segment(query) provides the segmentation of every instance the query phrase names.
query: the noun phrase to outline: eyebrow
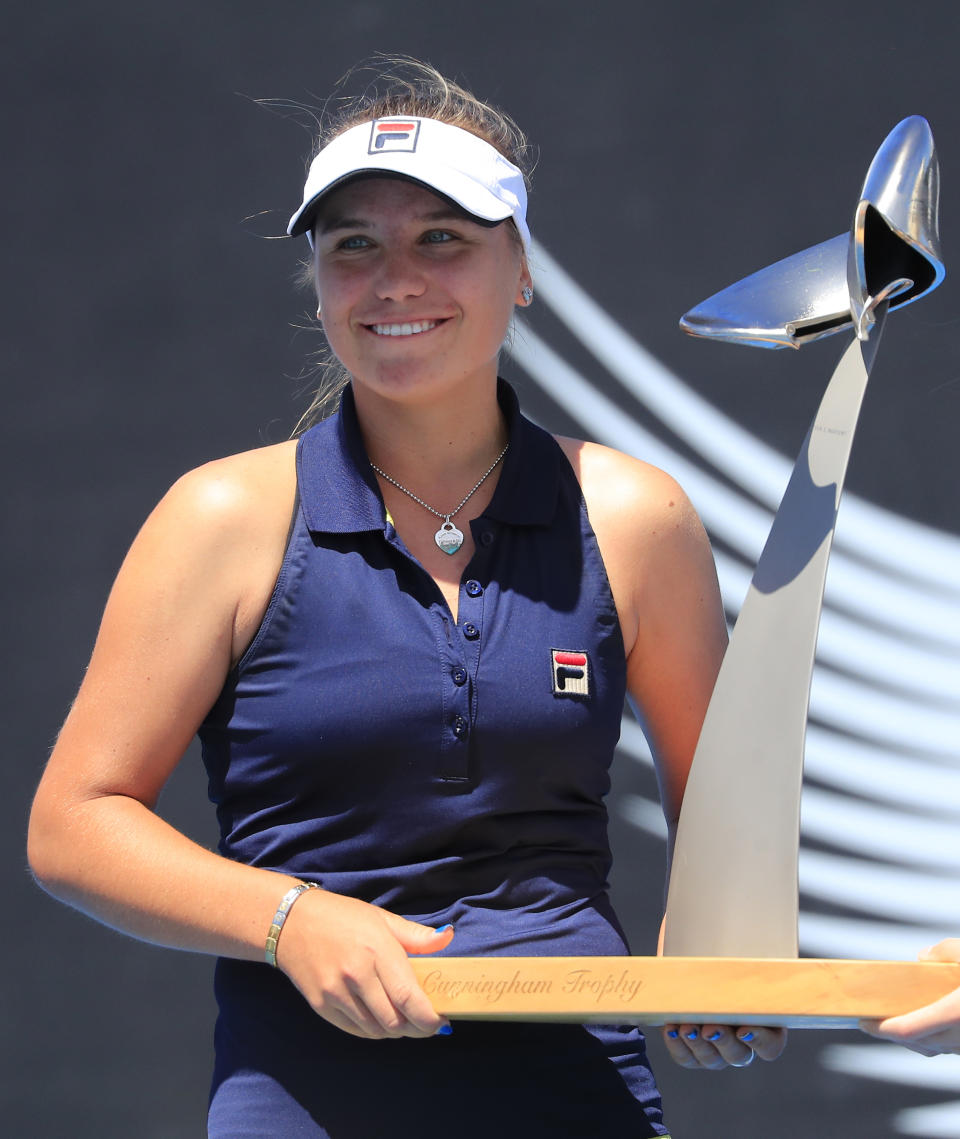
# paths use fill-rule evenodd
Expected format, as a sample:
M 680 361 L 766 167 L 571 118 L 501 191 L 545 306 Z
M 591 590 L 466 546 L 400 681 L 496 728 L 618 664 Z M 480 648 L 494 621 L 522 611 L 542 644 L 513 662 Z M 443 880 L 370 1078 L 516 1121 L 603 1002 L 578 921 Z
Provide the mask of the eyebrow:
M 334 215 L 325 220 L 321 219 L 318 226 L 319 232 L 324 235 L 337 230 L 348 229 L 360 229 L 371 228 L 373 224 L 369 219 Z M 437 209 L 418 215 L 412 220 L 425 223 L 449 220 L 472 221 L 476 220 L 464 210 L 460 210 L 450 206 L 443 206 Z
M 364 228 L 368 227 L 370 223 L 359 218 L 341 217 L 333 217 L 326 220 L 321 220 L 317 227 L 322 234 L 325 234 L 339 229 L 356 228 Z

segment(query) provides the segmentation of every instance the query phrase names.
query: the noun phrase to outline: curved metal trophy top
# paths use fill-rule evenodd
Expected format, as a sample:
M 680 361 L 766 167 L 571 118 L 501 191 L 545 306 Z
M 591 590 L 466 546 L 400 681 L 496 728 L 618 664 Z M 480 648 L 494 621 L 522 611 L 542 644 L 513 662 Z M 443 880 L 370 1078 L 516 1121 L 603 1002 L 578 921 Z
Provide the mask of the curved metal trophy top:
M 670 875 L 663 946 L 665 956 L 796 958 L 798 950 L 798 857 L 804 744 L 810 687 L 825 580 L 839 503 L 861 405 L 888 310 L 928 293 L 944 276 L 937 229 L 938 179 L 932 136 L 925 120 L 914 116 L 892 130 L 872 162 L 848 233 L 756 273 L 698 307 L 680 322 L 689 333 L 769 347 L 795 346 L 849 327 L 856 333 L 833 373 L 799 455 L 734 628 L 704 720 L 683 799 Z
M 931 130 L 925 118 L 912 116 L 900 122 L 885 139 L 870 165 L 855 212 L 851 230 L 762 269 L 707 299 L 683 316 L 680 328 L 692 335 L 769 348 L 798 347 L 851 327 L 860 339 L 866 339 L 873 324 L 873 309 L 884 298 L 892 309 L 917 300 L 940 284 L 945 274 L 938 231 L 939 169 Z

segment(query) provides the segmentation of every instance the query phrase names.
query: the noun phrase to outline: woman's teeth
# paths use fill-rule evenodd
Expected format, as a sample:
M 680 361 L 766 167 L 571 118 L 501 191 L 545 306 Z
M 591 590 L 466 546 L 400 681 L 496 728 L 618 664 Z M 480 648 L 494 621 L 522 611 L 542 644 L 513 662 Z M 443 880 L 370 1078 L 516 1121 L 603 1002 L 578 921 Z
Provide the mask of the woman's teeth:
M 377 335 L 386 336 L 410 336 L 433 329 L 437 322 L 433 321 L 421 321 L 412 323 L 390 324 L 374 324 L 370 326 Z

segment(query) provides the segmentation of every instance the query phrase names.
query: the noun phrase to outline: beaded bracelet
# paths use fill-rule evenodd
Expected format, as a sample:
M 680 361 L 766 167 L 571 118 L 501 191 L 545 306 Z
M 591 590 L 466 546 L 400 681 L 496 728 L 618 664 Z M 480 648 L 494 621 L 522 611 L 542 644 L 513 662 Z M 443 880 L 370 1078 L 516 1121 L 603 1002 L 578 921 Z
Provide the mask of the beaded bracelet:
M 299 897 L 308 890 L 319 888 L 318 883 L 299 883 L 284 895 L 277 909 L 267 935 L 265 945 L 265 960 L 267 964 L 275 968 L 277 967 L 276 953 L 279 936 L 290 910 Z

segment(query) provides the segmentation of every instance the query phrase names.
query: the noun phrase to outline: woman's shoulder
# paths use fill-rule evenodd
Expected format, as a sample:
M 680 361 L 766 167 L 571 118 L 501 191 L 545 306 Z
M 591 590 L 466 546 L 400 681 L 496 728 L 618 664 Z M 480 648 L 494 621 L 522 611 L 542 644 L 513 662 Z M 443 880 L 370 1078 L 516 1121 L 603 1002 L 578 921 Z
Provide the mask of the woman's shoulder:
M 224 586 L 229 578 L 245 588 L 250 576 L 269 575 L 282 558 L 296 497 L 295 442 L 286 442 L 210 461 L 184 474 L 170 488 L 145 521 L 124 563 L 127 572 L 136 567 L 137 577 L 147 582 L 199 581 Z
M 646 529 L 668 519 L 674 522 L 698 520 L 695 512 L 680 484 L 668 473 L 650 463 L 603 445 L 563 436 L 555 436 L 556 441 L 570 463 L 579 481 L 591 520 L 616 519 L 620 525 L 631 523 Z
M 154 512 L 170 522 L 192 527 L 208 527 L 214 533 L 248 525 L 260 526 L 274 518 L 287 505 L 292 506 L 296 483 L 295 463 L 296 441 L 292 440 L 212 460 L 187 472 L 175 481 Z M 290 523 L 288 510 L 283 525 Z
M 685 643 L 683 630 L 694 630 L 687 643 L 707 637 L 718 661 L 725 641 L 725 626 L 713 558 L 707 534 L 691 502 L 675 479 L 656 466 L 604 446 L 560 437 L 557 441 L 569 460 L 579 480 L 590 523 L 598 542 L 620 617 L 628 659 L 638 643 L 654 651 L 644 659 L 662 659 L 663 645 L 668 642 Z M 650 687 L 641 670 L 631 672 L 634 696 Z
M 211 623 L 230 630 L 233 660 L 241 653 L 261 618 L 282 561 L 296 496 L 295 442 L 288 442 L 211 461 L 179 477 L 149 516 L 132 544 L 113 588 L 112 611 L 126 615 L 148 609 L 158 621 L 167 612 L 173 625 L 190 613 L 197 628 Z

